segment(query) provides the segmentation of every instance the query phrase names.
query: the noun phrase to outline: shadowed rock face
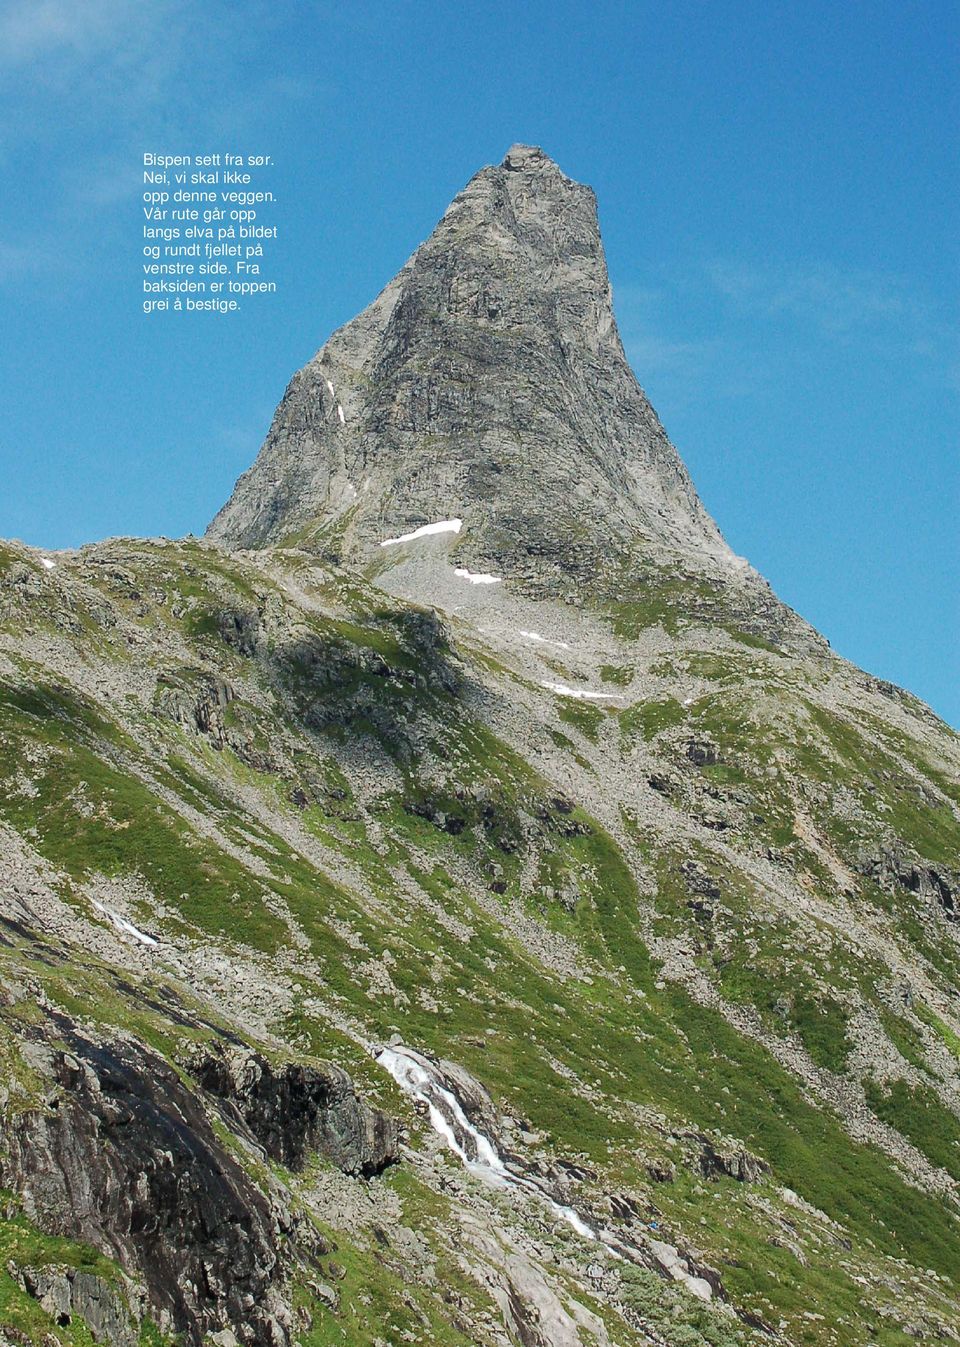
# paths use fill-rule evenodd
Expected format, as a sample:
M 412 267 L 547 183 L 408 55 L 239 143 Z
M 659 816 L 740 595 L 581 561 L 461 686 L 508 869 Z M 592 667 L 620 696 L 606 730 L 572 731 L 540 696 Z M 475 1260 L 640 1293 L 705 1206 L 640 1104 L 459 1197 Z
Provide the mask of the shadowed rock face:
M 244 1341 L 283 1345 L 289 1338 L 275 1284 L 284 1276 L 278 1245 L 292 1230 L 292 1218 L 268 1201 L 213 1133 L 198 1099 L 163 1060 L 138 1043 L 89 1040 L 61 1016 L 56 1025 L 70 1049 L 41 1048 L 56 1085 L 45 1109 L 17 1116 L 6 1135 L 0 1176 L 4 1185 L 23 1194 L 28 1212 L 44 1230 L 89 1242 L 144 1281 L 151 1307 L 164 1323 L 194 1343 L 229 1322 Z
M 499 166 L 482 169 L 452 203 L 434 232 L 369 308 L 335 335 L 291 381 L 259 456 L 207 533 L 231 546 L 258 547 L 294 537 L 353 561 L 385 557 L 378 543 L 428 523 L 460 517 L 459 557 L 510 573 L 554 570 L 587 573 L 612 550 L 641 541 L 728 567 L 735 563 L 625 359 L 615 320 L 592 190 L 571 180 L 539 149 L 515 145 Z
M 359 1100 L 348 1073 L 330 1064 L 320 1068 L 290 1062 L 276 1069 L 257 1053 L 238 1050 L 205 1054 L 194 1066 L 194 1072 L 201 1085 L 210 1093 L 224 1100 L 274 1159 L 297 1171 L 302 1168 L 310 1151 L 318 1150 L 346 1173 L 371 1176 L 399 1159 L 397 1121 Z
M 110 1037 L 94 1041 L 67 1016 L 56 1012 L 31 1040 L 30 1058 L 47 1083 L 45 1105 L 14 1116 L 0 1141 L 0 1185 L 21 1194 L 28 1216 L 47 1232 L 85 1241 L 116 1261 L 145 1287 L 147 1307 L 164 1328 L 195 1344 L 227 1325 L 239 1341 L 266 1347 L 287 1347 L 292 1325 L 288 1280 L 296 1265 L 312 1264 L 325 1247 L 314 1231 L 291 1212 L 285 1189 L 256 1184 L 210 1126 L 201 1093 L 189 1088 L 174 1069 L 141 1042 Z M 213 1045 L 199 1052 L 190 1069 L 204 1091 L 219 1101 L 223 1118 L 238 1138 L 259 1141 L 269 1156 L 292 1169 L 302 1169 L 309 1153 L 320 1152 L 346 1173 L 370 1177 L 398 1159 L 398 1122 L 358 1098 L 349 1074 L 334 1066 L 273 1065 L 246 1047 Z M 51 1312 L 79 1315 L 98 1327 L 99 1337 L 123 1347 L 137 1338 L 121 1299 L 95 1279 L 59 1271 L 31 1273 L 21 1284 Z

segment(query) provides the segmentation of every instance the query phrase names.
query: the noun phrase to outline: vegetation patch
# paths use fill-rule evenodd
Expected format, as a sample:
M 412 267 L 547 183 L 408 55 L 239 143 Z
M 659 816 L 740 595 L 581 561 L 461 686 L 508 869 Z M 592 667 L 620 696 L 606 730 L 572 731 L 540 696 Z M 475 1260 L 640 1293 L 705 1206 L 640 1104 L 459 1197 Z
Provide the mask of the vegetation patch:
M 635 665 L 621 665 L 603 664 L 600 668 L 600 676 L 603 682 L 625 687 L 631 683 L 635 674 Z
M 597 742 L 606 713 L 598 707 L 586 702 L 569 699 L 562 699 L 558 711 L 559 718 L 579 730 L 585 737 L 593 742 Z
M 639 702 L 622 712 L 619 719 L 621 735 L 627 741 L 639 735 L 649 742 L 666 729 L 685 723 L 688 712 L 675 698 L 669 697 L 661 700 Z
M 893 1127 L 912 1142 L 934 1165 L 943 1168 L 955 1179 L 960 1180 L 960 1119 L 943 1105 L 935 1092 L 928 1087 L 896 1080 L 883 1085 L 870 1079 L 864 1086 L 868 1103 L 876 1116 Z

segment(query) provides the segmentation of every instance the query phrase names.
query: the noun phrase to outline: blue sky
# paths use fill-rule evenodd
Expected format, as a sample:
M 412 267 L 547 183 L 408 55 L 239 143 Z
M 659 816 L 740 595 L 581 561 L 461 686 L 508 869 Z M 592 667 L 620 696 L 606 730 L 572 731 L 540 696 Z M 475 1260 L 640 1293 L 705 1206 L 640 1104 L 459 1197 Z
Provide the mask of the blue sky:
M 113 535 L 200 532 L 256 452 L 287 381 L 336 327 L 364 307 L 421 241 L 471 174 L 518 140 L 542 144 L 568 174 L 595 186 L 621 330 L 634 367 L 729 541 L 848 658 L 915 691 L 960 725 L 958 569 L 960 347 L 957 304 L 960 11 L 954 3 L 691 0 L 572 3 L 311 3 L 307 0 L 0 0 L 0 534 L 55 549 Z M 274 155 L 280 231 L 273 270 L 281 292 L 232 316 L 144 317 L 139 306 L 141 154 L 221 150 Z

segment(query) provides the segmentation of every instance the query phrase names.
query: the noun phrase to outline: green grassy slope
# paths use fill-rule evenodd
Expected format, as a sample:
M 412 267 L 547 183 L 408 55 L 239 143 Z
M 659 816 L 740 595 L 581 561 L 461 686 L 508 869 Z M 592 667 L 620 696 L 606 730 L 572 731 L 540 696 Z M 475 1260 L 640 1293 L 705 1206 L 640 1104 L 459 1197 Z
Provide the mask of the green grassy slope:
M 287 989 L 257 1030 L 292 1052 L 341 1060 L 372 1098 L 403 1114 L 416 1138 L 424 1127 L 361 1046 L 398 1032 L 407 1043 L 462 1063 L 487 1085 L 499 1107 L 539 1133 L 543 1155 L 585 1166 L 584 1202 L 627 1192 L 658 1235 L 701 1250 L 740 1313 L 798 1344 L 906 1344 L 905 1320 L 959 1332 L 960 1218 L 947 1175 L 960 1175 L 957 1067 L 945 1005 L 960 955 L 951 922 L 918 894 L 881 884 L 866 862 L 892 847 L 948 872 L 960 850 L 947 728 L 856 721 L 822 690 L 837 675 L 778 652 L 748 631 L 719 654 L 670 616 L 675 648 L 647 664 L 663 692 L 608 712 L 574 703 L 558 708 L 555 769 L 537 768 L 484 717 L 482 688 L 508 700 L 515 685 L 420 613 L 389 602 L 354 576 L 310 570 L 296 554 L 276 557 L 272 575 L 197 544 L 122 544 L 42 576 L 24 552 L 4 554 L 0 611 L 5 637 L 0 675 L 0 818 L 49 866 L 55 891 L 79 918 L 104 925 L 90 899 L 112 882 L 126 895 L 125 915 L 163 942 L 153 970 L 135 983 L 162 1007 L 158 989 L 190 981 L 165 961 L 215 947 Z M 471 1341 L 448 1303 L 434 1292 L 414 1293 L 369 1238 L 327 1226 L 346 1270 L 338 1314 L 310 1299 L 309 1343 L 373 1342 L 383 1321 L 444 1344 Z M 36 979 L 55 1004 L 135 1034 L 176 1062 L 185 1031 L 80 947 L 52 966 L 25 942 L 3 951 L 8 970 Z M 613 799 L 601 823 L 587 769 L 606 753 L 619 764 L 639 749 L 668 774 L 663 820 Z M 722 1342 L 750 1332 L 639 1276 L 631 1293 L 649 1321 L 673 1324 L 671 1343 Z M 439 1251 L 450 1223 L 449 1200 L 402 1169 L 391 1177 L 410 1220 Z M 693 1134 L 734 1139 L 770 1167 L 757 1184 L 703 1175 Z M 677 583 L 615 620 L 626 642 L 678 610 Z M 844 1092 L 813 1089 L 811 1072 L 853 1091 L 879 1131 L 845 1114 Z M 679 667 L 705 689 L 686 706 L 669 691 Z M 229 686 L 228 700 L 193 717 L 212 676 Z M 691 738 L 716 745 L 715 760 L 696 766 L 685 753 Z M 896 1001 L 905 966 L 916 973 L 910 1002 Z M 610 1329 L 628 1343 L 636 1332 L 614 1314 Z M 481 1295 L 450 1263 L 462 1297 Z M 15 1294 L 0 1323 L 21 1324 Z M 866 1021 L 881 1047 L 860 1046 Z M 922 1175 L 938 1171 L 946 1180 L 933 1192 Z M 15 1056 L 15 1024 L 7 1017 L 8 1051 Z

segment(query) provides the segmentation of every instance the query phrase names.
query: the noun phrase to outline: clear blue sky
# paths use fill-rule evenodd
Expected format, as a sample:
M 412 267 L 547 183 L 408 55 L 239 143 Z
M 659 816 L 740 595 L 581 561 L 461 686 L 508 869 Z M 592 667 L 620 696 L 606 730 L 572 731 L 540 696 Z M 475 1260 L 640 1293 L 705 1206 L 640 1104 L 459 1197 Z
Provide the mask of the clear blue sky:
M 472 173 L 518 140 L 542 144 L 570 175 L 595 186 L 621 330 L 634 366 L 729 541 L 848 658 L 915 691 L 960 725 L 958 571 L 960 350 L 957 307 L 960 8 L 954 3 L 704 0 L 488 3 L 273 0 L 8 0 L 0 5 L 0 534 L 55 549 L 115 534 L 199 534 L 255 454 L 289 376 L 394 274 Z M 142 151 L 199 153 L 212 148 L 272 154 L 277 161 L 279 295 L 233 316 L 143 317 L 139 302 Z

